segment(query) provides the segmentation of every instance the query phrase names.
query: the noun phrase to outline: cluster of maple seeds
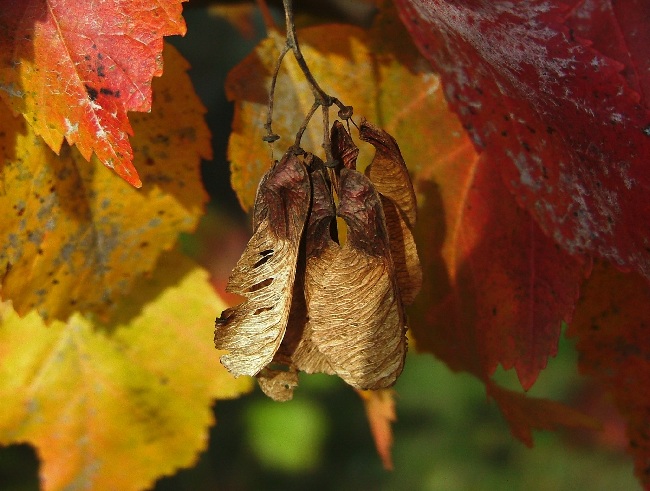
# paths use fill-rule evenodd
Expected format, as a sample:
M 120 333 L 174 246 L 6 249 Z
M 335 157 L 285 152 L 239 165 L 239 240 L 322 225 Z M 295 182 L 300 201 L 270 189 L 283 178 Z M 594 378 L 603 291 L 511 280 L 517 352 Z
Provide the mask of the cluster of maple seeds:
M 327 168 L 321 159 L 310 153 L 302 154 L 293 147 L 263 177 L 258 187 L 253 214 L 254 233 L 230 277 L 227 290 L 247 298 L 244 302 L 223 312 L 217 320 L 214 339 L 217 349 L 230 351 L 221 357 L 221 363 L 235 376 L 256 376 L 261 389 L 274 400 L 290 400 L 298 383 L 298 372 L 335 374 L 355 388 L 374 390 L 392 386 L 402 371 L 407 350 L 405 305 L 412 302 L 422 283 L 421 269 L 412 233 L 416 217 L 416 200 L 411 180 L 397 144 L 389 134 L 364 120 L 359 127 L 360 138 L 372 144 L 377 151 L 364 175 L 355 169 L 359 150 L 342 124 L 338 121 L 333 124 L 331 140 L 335 166 Z M 340 244 L 336 216 L 343 219 L 347 228 L 346 240 Z M 335 204 L 334 191 L 338 197 L 338 208 Z

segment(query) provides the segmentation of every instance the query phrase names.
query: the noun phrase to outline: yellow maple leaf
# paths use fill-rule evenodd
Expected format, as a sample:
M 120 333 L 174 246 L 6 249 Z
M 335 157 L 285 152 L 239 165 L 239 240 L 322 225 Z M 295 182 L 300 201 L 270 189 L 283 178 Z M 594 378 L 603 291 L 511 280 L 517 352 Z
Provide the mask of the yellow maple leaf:
M 44 489 L 50 491 L 73 488 L 135 490 L 150 486 L 156 478 L 193 463 L 207 443 L 207 427 L 214 423 L 211 406 L 213 400 L 234 397 L 251 389 L 251 379 L 244 377 L 235 379 L 220 365 L 211 340 L 214 314 L 226 306 L 208 283 L 208 273 L 177 252 L 164 255 L 152 279 L 139 282 L 133 294 L 119 304 L 119 316 L 108 324 L 100 324 L 90 316 L 74 315 L 65 323 L 57 321 L 46 327 L 35 312 L 21 319 L 7 302 L 0 307 L 0 444 L 27 442 L 35 446 L 42 463 L 40 472 Z
M 0 209 L 3 219 L 0 225 L 0 271 L 7 271 L 2 280 L 2 297 L 13 301 L 14 308 L 22 315 L 35 308 L 44 319 L 66 319 L 72 312 L 91 310 L 101 312 L 108 310 L 120 295 L 129 291 L 133 282 L 139 275 L 152 269 L 161 251 L 171 249 L 180 233 L 193 230 L 207 200 L 200 178 L 200 159 L 211 156 L 210 135 L 203 118 L 205 110 L 193 90 L 186 72 L 188 64 L 174 48 L 165 49 L 165 76 L 154 81 L 154 104 L 150 114 L 135 114 L 130 118 L 137 133 L 132 142 L 136 156 L 135 161 L 144 185 L 139 191 L 115 176 L 96 159 L 86 162 L 76 149 L 64 146 L 60 156 L 55 155 L 22 119 L 13 118 L 8 111 L 0 111 L 0 146 L 5 164 L 0 170 Z

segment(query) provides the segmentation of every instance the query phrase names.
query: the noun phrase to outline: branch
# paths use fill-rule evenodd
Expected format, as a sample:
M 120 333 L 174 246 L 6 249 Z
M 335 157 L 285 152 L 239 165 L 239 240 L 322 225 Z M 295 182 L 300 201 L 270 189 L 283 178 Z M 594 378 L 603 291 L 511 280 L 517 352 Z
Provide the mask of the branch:
M 279 136 L 272 131 L 272 122 L 275 88 L 281 64 L 287 52 L 291 50 L 298 65 L 309 84 L 314 96 L 315 101 L 298 132 L 293 146 L 294 152 L 302 153 L 300 142 L 308 124 L 318 107 L 322 107 L 324 129 L 323 146 L 326 156 L 326 166 L 335 167 L 336 163 L 332 157 L 329 129 L 329 109 L 333 104 L 339 108 L 338 115 L 342 120 L 349 121 L 353 113 L 353 106 L 346 106 L 339 99 L 328 94 L 322 89 L 311 72 L 302 54 L 296 33 L 293 12 L 292 0 L 282 0 L 285 12 L 286 30 L 286 40 L 285 45 L 279 56 L 272 78 L 269 97 L 267 121 L 264 126 L 268 133 L 262 139 L 267 142 L 272 143 L 279 139 Z

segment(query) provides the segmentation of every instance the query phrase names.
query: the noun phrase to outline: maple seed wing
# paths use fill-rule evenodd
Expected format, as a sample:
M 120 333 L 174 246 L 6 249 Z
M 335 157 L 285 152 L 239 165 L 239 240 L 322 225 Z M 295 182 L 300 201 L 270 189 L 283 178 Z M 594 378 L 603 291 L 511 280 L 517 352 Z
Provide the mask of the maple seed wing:
M 347 241 L 333 257 L 328 259 L 329 266 L 323 267 L 309 277 L 311 292 L 308 303 L 312 341 L 329 361 L 335 372 L 349 384 L 360 389 L 380 389 L 393 385 L 402 370 L 406 353 L 405 316 L 395 280 L 387 233 L 380 198 L 368 178 L 354 170 L 342 169 L 340 182 L 341 188 L 339 213 L 348 225 Z
M 221 362 L 234 376 L 255 375 L 271 361 L 281 342 L 284 335 L 290 311 L 299 247 L 309 207 L 310 195 L 310 183 L 305 167 L 296 156 L 288 154 L 263 177 L 257 192 L 254 213 L 255 231 L 230 277 L 227 290 L 247 297 L 243 303 L 222 313 L 221 317 L 217 319 L 214 339 L 217 349 L 231 351 L 221 357 Z
M 395 271 L 395 277 L 399 288 L 402 301 L 405 305 L 410 305 L 414 301 L 422 286 L 423 279 L 421 266 L 412 230 L 408 227 L 407 223 L 402 217 L 395 203 L 391 200 L 382 195 L 381 197 L 390 243 L 390 249 Z
M 373 145 L 376 150 L 375 156 L 365 172 L 379 193 L 393 201 L 401 212 L 410 230 L 413 230 L 417 216 L 417 203 L 415 194 L 407 168 L 398 146 L 394 138 L 382 129 L 363 119 L 359 128 L 359 134 L 361 139 Z
M 339 245 L 332 240 L 331 227 L 335 225 L 335 218 L 336 214 L 331 192 L 322 170 L 316 170 L 311 173 L 312 185 L 312 205 L 305 235 L 306 253 L 305 280 L 305 287 L 304 292 L 308 316 L 311 309 L 310 305 L 314 296 L 322 293 L 314 290 L 314 277 L 321 275 L 321 271 L 329 266 L 336 256 L 340 249 Z M 296 368 L 307 373 L 335 373 L 328 360 L 313 341 L 312 336 L 312 323 L 311 319 L 306 322 L 302 335 L 292 355 L 292 361 Z M 334 304 L 331 308 L 337 308 Z
M 359 149 L 354 143 L 351 137 L 341 122 L 337 120 L 333 124 L 331 132 L 332 151 L 334 159 L 340 161 L 344 167 L 351 169 L 356 170 L 356 163 L 359 153 Z
M 388 133 L 364 120 L 360 126 L 360 138 L 370 143 L 377 149 L 372 162 L 366 169 L 366 173 L 381 196 L 390 243 L 391 253 L 402 300 L 405 305 L 411 304 L 422 287 L 422 271 L 413 234 L 413 229 L 417 216 L 417 204 L 415 194 L 411 180 L 397 143 Z

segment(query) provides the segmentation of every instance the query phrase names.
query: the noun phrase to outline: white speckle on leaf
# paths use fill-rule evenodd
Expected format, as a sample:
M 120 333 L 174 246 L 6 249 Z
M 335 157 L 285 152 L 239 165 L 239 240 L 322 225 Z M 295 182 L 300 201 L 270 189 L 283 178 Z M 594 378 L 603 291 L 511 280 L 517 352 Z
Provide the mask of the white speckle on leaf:
M 25 93 L 17 88 L 13 83 L 8 83 L 10 84 L 0 84 L 0 90 L 7 92 L 10 96 L 15 97 L 23 98 L 25 95 Z
M 68 118 L 64 118 L 65 129 L 66 131 L 66 136 L 70 136 L 73 134 L 78 132 L 79 124 L 78 122 L 72 123 Z
M 529 188 L 538 191 L 541 187 L 540 183 L 535 180 L 532 175 L 529 169 L 527 155 L 523 152 L 521 152 L 516 155 L 511 151 L 509 150 L 505 152 L 509 158 L 514 162 L 516 166 L 519 171 L 520 179 L 521 184 Z
M 610 118 L 612 122 L 619 124 L 623 123 L 624 119 L 623 115 L 619 113 L 614 113 L 612 114 L 611 114 Z

